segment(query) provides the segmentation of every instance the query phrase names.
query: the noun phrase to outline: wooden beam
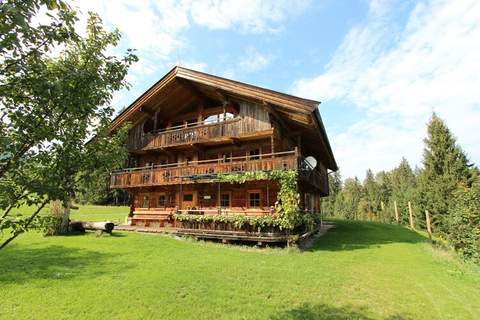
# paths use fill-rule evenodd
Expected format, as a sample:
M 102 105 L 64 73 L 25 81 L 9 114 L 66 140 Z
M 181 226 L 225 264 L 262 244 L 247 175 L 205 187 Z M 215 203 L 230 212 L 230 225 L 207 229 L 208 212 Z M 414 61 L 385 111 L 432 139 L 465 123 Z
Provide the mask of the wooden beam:
M 180 85 L 182 87 L 192 93 L 200 102 L 203 106 L 205 106 L 212 105 L 212 101 L 208 98 L 195 86 L 187 80 L 179 78 L 175 79 Z
M 156 113 L 152 111 L 147 109 L 146 107 L 142 106 L 139 110 L 139 112 L 146 114 L 153 117 L 155 114 Z

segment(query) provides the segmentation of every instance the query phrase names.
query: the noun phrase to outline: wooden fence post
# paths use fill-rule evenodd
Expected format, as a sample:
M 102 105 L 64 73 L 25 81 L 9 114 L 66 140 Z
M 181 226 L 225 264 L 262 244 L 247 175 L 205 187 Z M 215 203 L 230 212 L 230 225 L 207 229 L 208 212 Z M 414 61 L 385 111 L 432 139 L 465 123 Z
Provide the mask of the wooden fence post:
M 427 231 L 429 236 L 430 242 L 432 239 L 432 231 L 431 224 L 430 215 L 428 210 L 425 210 L 426 222 L 427 227 Z
M 394 201 L 395 217 L 397 224 L 399 223 L 399 216 L 397 204 L 396 200 Z
M 413 229 L 414 229 L 413 218 L 413 213 L 411 203 L 412 202 L 408 201 L 409 216 L 410 228 Z
M 385 221 L 385 211 L 384 213 L 385 207 L 383 201 L 381 201 L 381 222 L 384 223 Z

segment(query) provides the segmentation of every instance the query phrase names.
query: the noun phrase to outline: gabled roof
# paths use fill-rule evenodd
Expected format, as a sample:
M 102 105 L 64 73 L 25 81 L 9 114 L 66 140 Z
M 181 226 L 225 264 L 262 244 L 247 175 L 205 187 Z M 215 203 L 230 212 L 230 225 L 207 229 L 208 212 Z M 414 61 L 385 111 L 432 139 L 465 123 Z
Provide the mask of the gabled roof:
M 168 92 L 174 92 L 177 85 L 187 82 L 195 85 L 199 87 L 207 87 L 222 95 L 239 97 L 243 99 L 256 101 L 262 104 L 267 104 L 273 107 L 283 115 L 291 113 L 291 119 L 311 119 L 309 124 L 318 134 L 321 138 L 321 143 L 327 160 L 325 164 L 329 169 L 334 170 L 338 169 L 317 107 L 321 102 L 302 98 L 260 87 L 212 75 L 178 66 L 176 66 L 138 98 L 127 108 L 120 113 L 112 122 L 111 130 L 113 131 L 120 127 L 125 121 L 132 121 L 138 113 L 149 106 L 156 105 L 153 101 L 163 94 L 168 95 Z

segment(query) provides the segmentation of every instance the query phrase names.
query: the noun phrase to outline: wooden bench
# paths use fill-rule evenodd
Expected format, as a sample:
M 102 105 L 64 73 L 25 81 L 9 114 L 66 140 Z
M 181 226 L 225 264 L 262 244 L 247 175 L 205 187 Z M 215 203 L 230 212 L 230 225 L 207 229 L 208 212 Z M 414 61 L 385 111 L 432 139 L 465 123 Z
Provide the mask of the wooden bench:
M 146 226 L 163 227 L 170 218 L 172 213 L 166 211 L 164 212 L 153 212 L 139 211 L 141 212 L 136 211 L 131 219 L 132 225 L 138 225 L 148 227 Z

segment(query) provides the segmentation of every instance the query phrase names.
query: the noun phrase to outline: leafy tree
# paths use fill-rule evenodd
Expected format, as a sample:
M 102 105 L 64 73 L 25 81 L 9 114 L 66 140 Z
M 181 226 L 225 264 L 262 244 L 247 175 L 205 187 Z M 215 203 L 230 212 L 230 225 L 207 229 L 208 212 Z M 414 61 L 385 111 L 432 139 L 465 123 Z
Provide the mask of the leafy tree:
M 122 162 L 127 152 L 121 152 L 121 141 L 125 136 L 125 128 L 114 134 L 108 132 L 113 109 L 109 105 L 113 92 L 126 86 L 125 76 L 129 67 L 137 58 L 130 50 L 121 58 L 105 54 L 107 49 L 118 44 L 120 37 L 119 31 L 108 32 L 103 29 L 100 18 L 94 14 L 89 14 L 86 36 L 81 38 L 75 31 L 76 13 L 62 1 L 33 0 L 25 1 L 10 0 L 0 3 L 0 58 L 3 62 L 0 72 L 0 176 L 0 230 L 8 228 L 12 233 L 2 247 L 30 227 L 42 208 L 51 200 L 62 200 L 66 212 L 59 224 L 59 231 L 65 231 L 71 200 L 75 195 L 79 180 L 89 178 L 78 173 L 99 170 L 106 171 Z M 10 209 L 24 204 L 38 206 L 37 210 L 30 217 L 10 217 Z M 37 23 L 35 17 L 44 8 L 47 12 L 48 22 Z M 91 143 L 85 144 L 88 136 L 95 136 Z M 62 49 L 56 57 L 52 52 Z
M 457 188 L 460 183 L 468 186 L 472 184 L 472 172 L 466 156 L 462 149 L 457 144 L 455 138 L 443 121 L 434 112 L 427 126 L 428 133 L 425 142 L 423 161 L 424 167 L 419 177 L 418 200 L 421 210 L 421 215 L 427 209 L 431 212 L 433 223 L 436 229 L 442 233 L 447 233 L 450 216 L 448 208 L 453 193 Z M 421 221 L 425 221 L 422 217 Z
M 329 196 L 323 199 L 321 206 L 323 212 L 328 215 L 334 215 L 335 211 L 335 203 L 339 193 L 341 192 L 342 186 L 341 176 L 339 171 L 337 171 L 329 175 L 328 174 L 329 192 Z

